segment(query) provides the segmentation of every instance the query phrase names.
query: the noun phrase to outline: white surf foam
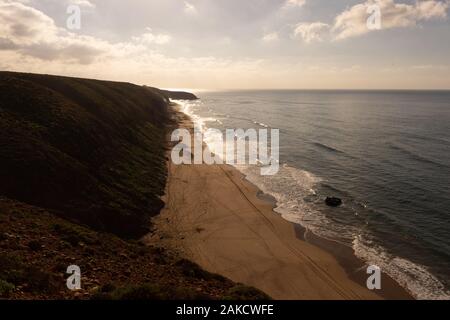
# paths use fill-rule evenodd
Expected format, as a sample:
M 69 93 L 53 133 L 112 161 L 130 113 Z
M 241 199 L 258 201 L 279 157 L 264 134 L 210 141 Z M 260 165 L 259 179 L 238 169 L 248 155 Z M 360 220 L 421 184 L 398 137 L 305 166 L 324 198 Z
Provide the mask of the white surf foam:
M 371 265 L 376 265 L 380 267 L 382 271 L 386 273 L 395 280 L 412 295 L 417 299 L 436 300 L 450 300 L 450 293 L 438 279 L 428 271 L 426 267 L 414 263 L 406 259 L 391 255 L 383 248 L 366 240 L 361 236 L 357 236 L 353 243 L 353 248 L 356 256 Z
M 265 128 L 269 128 L 269 125 L 266 124 L 261 122 L 255 121 L 253 121 L 253 123 L 260 126 Z

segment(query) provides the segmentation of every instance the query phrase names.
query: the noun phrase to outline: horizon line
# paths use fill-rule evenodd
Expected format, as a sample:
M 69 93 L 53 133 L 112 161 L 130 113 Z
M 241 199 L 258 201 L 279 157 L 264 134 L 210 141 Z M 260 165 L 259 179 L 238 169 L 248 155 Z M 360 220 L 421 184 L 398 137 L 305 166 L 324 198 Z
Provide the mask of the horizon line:
M 382 88 L 378 89 L 364 88 L 227 88 L 221 89 L 191 88 L 169 88 L 157 87 L 163 90 L 174 91 L 183 91 L 187 92 L 191 91 L 198 92 L 225 92 L 248 91 L 339 91 L 346 92 L 344 91 L 378 92 L 382 91 L 401 92 L 401 91 L 405 92 L 409 91 L 410 92 L 446 92 L 450 91 L 450 88 L 446 88 L 444 89 L 440 88 L 432 89 L 429 88 L 425 89 L 401 88 L 396 88 L 392 89 Z

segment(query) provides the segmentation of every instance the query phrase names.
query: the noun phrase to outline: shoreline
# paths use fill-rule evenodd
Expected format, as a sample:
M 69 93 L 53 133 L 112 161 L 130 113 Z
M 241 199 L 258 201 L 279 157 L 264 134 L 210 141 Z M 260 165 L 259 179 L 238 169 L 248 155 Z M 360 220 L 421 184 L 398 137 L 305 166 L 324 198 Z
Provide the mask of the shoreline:
M 363 262 L 350 253 L 351 248 L 308 234 L 308 238 L 305 242 L 305 231 L 301 226 L 285 220 L 275 210 L 276 202 L 246 179 L 245 175 L 232 166 L 224 165 L 186 165 L 176 166 L 168 161 L 169 175 L 166 188 L 166 194 L 163 199 L 166 204 L 160 215 L 153 219 L 155 229 L 153 233 L 145 237 L 146 242 L 176 249 L 181 255 L 194 261 L 207 270 L 227 277 L 235 281 L 261 289 L 275 299 L 413 299 L 410 295 L 392 279 L 383 274 L 382 279 L 382 290 L 370 291 L 365 286 L 367 277 Z M 174 109 L 173 113 L 181 127 L 192 129 L 192 120 L 186 115 Z
M 331 254 L 344 269 L 350 279 L 360 284 L 364 284 L 368 276 L 366 273 L 367 263 L 356 256 L 352 248 L 332 240 L 321 237 L 311 232 L 307 232 L 306 228 L 305 228 L 299 224 L 286 220 L 291 223 L 295 231 L 295 234 L 298 239 L 313 245 Z M 375 292 L 384 299 L 391 300 L 415 300 L 415 298 L 403 287 L 396 281 L 386 273 L 382 272 L 381 277 L 382 289 Z M 252 185 L 259 190 L 257 196 L 273 205 L 273 213 L 277 215 L 282 219 L 285 220 L 277 211 L 276 213 L 277 202 L 275 198 L 269 194 L 263 192 L 243 175 L 243 179 L 248 183 Z

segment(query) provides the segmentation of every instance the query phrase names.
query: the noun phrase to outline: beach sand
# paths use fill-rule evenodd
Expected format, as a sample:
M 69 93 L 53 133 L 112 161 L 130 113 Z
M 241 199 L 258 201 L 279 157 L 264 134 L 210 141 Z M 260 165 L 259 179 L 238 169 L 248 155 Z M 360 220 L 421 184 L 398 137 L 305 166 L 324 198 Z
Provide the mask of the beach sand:
M 194 261 L 208 271 L 220 274 L 234 281 L 259 288 L 275 299 L 383 299 L 380 295 L 366 288 L 366 277 L 350 277 L 347 271 L 333 255 L 317 246 L 302 240 L 293 224 L 285 220 L 273 210 L 274 204 L 259 196 L 261 192 L 233 167 L 226 165 L 175 165 L 169 160 L 169 175 L 164 200 L 166 204 L 160 215 L 154 218 L 155 231 L 144 238 L 147 242 L 177 250 L 181 255 Z M 192 122 L 184 114 L 176 114 L 181 127 L 192 128 Z M 390 291 L 392 297 L 407 298 L 406 294 L 391 284 Z

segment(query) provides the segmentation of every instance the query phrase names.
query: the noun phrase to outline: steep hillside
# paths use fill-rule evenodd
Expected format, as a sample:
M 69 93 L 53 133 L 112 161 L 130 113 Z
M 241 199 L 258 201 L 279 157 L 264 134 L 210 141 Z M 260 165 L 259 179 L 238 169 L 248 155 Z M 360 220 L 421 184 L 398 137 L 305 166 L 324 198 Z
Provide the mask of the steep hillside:
M 137 237 L 145 233 L 149 217 L 158 213 L 164 203 L 158 197 L 163 193 L 166 175 L 165 160 L 165 127 L 168 121 L 167 104 L 163 96 L 139 86 L 127 83 L 110 82 L 42 75 L 0 72 L 0 181 L 0 195 L 23 202 L 45 208 L 62 216 L 88 225 L 98 230 L 109 231 L 124 237 Z

